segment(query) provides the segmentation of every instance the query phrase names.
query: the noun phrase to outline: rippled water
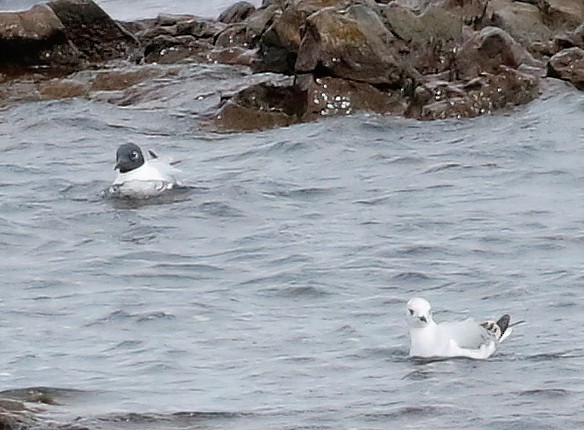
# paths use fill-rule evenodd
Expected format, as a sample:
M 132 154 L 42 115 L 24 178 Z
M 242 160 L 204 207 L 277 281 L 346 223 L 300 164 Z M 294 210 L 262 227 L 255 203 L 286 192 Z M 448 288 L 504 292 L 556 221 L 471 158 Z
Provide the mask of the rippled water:
M 192 117 L 217 101 L 204 95 L 210 89 L 228 89 L 242 79 L 256 79 L 229 67 L 190 65 L 155 81 L 151 89 L 124 108 L 119 94 L 96 94 L 86 99 L 20 104 L 3 109 L 0 118 L 0 274 L 0 387 L 15 390 L 38 386 L 53 387 L 56 405 L 43 407 L 43 427 L 74 423 L 89 428 L 199 428 L 212 429 L 371 428 L 576 428 L 584 426 L 582 378 L 584 321 L 580 308 L 584 275 L 584 94 L 563 89 L 521 108 L 472 120 L 423 122 L 364 114 L 258 133 L 214 134 L 202 128 Z M 454 360 L 421 364 L 408 359 L 408 338 L 404 320 L 404 303 L 413 295 L 423 295 L 434 304 L 436 319 L 498 317 L 503 311 L 526 321 L 489 361 Z M 167 204 L 126 205 L 102 196 L 114 177 L 113 164 L 118 144 L 131 141 L 183 160 L 184 180 L 194 187 L 190 194 Z

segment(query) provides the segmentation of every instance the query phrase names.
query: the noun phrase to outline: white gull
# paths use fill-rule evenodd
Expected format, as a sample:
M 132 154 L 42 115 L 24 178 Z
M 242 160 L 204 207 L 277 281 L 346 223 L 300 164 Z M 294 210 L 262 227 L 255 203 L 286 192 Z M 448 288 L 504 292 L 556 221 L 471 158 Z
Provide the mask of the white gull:
M 500 343 L 511 334 L 510 317 L 506 314 L 496 321 L 487 321 L 480 323 L 471 318 L 457 322 L 451 322 L 437 323 L 433 320 L 430 303 L 425 299 L 416 297 L 407 302 L 407 318 L 410 334 L 410 357 L 431 358 L 446 358 L 463 357 L 475 359 L 487 359 L 495 353 Z
M 182 187 L 183 185 L 177 177 L 181 172 L 170 164 L 160 160 L 156 154 L 150 150 L 146 153 L 150 156 L 147 158 L 139 146 L 132 143 L 124 143 L 118 149 L 116 155 L 116 163 L 115 168 L 118 173 L 109 191 L 111 195 L 122 197 L 143 198 L 147 198 L 157 196 L 176 187 Z

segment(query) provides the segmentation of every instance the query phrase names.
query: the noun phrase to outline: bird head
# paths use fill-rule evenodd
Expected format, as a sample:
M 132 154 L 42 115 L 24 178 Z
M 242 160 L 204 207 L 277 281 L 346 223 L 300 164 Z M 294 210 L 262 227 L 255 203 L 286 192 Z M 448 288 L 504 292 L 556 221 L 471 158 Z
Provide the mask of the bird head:
M 120 146 L 117 151 L 116 156 L 116 164 L 114 169 L 118 169 L 121 173 L 125 173 L 135 169 L 143 165 L 144 163 L 144 157 L 140 148 L 138 145 L 131 143 L 125 143 Z
M 407 304 L 407 311 L 406 315 L 409 326 L 413 328 L 416 327 L 421 328 L 426 326 L 432 321 L 431 306 L 428 301 L 422 298 L 415 297 L 409 300 Z

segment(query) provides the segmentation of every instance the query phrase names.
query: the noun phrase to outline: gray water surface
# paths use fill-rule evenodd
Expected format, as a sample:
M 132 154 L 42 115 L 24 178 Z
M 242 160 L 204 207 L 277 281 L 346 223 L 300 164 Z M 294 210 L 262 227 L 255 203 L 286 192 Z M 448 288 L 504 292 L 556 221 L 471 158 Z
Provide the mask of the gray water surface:
M 157 87 L 152 98 L 124 107 L 95 98 L 14 105 L 2 110 L 0 118 L 0 274 L 0 388 L 54 387 L 58 405 L 45 407 L 46 426 L 76 422 L 88 428 L 323 429 L 452 428 L 578 428 L 584 425 L 582 288 L 584 284 L 584 95 L 569 89 L 513 110 L 471 120 L 425 122 L 363 114 L 257 133 L 215 134 L 199 127 L 192 115 L 202 108 L 192 95 L 216 78 L 215 86 L 228 85 L 231 68 L 193 65 L 182 75 Z M 496 317 L 505 312 L 525 321 L 489 361 L 453 360 L 419 364 L 408 359 L 408 336 L 404 320 L 405 302 L 416 294 L 433 302 L 436 320 Z M 130 141 L 182 160 L 185 181 L 195 188 L 184 198 L 165 204 L 123 205 L 102 195 L 113 179 L 115 151 L 120 143 Z

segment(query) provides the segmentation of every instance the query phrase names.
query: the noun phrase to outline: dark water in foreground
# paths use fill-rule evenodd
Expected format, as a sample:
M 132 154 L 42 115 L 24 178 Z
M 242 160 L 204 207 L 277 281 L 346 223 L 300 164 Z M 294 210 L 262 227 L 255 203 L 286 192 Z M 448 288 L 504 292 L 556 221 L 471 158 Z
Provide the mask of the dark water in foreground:
M 217 135 L 200 128 L 193 117 L 217 101 L 208 91 L 233 89 L 246 75 L 225 66 L 178 66 L 137 95 L 96 93 L 84 99 L 13 105 L 0 111 L 0 274 L 0 388 L 11 389 L 46 386 L 57 405 L 39 405 L 39 428 L 68 426 L 95 429 L 233 429 L 538 428 L 578 428 L 583 426 L 584 318 L 580 309 L 584 276 L 584 94 L 567 89 L 510 112 L 465 121 L 421 122 L 362 114 L 260 133 Z M 489 362 L 455 360 L 422 364 L 408 360 L 404 304 L 413 295 L 423 295 L 433 303 L 437 319 L 499 316 L 503 311 L 526 321 Z M 171 203 L 144 206 L 122 204 L 102 197 L 113 177 L 114 154 L 118 144 L 131 141 L 182 160 L 184 179 L 195 189 Z

